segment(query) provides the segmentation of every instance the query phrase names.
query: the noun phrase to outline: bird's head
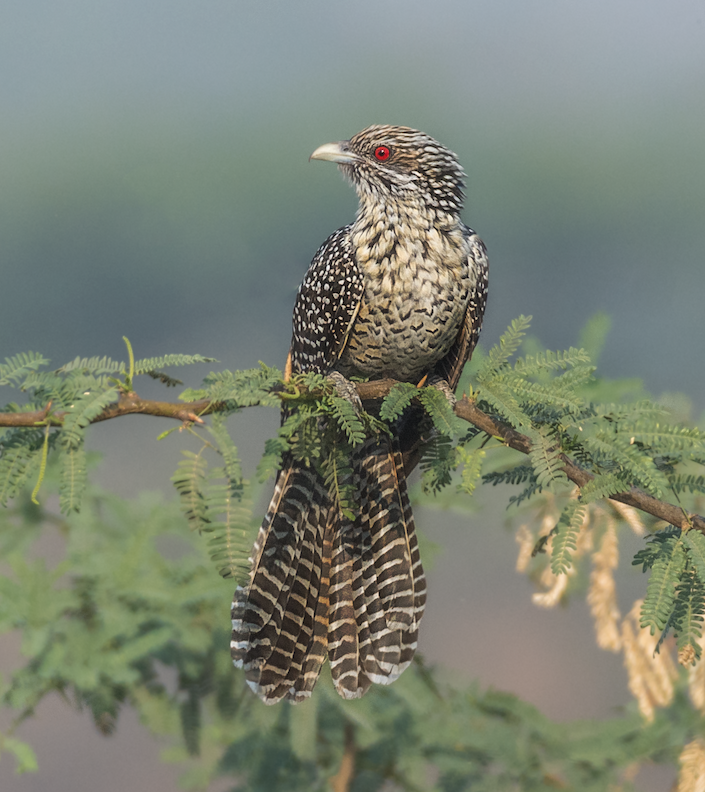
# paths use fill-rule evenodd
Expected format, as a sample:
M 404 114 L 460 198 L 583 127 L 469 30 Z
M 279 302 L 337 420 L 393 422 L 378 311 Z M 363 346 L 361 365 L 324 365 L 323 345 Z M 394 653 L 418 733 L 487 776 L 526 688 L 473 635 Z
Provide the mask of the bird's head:
M 374 125 L 363 130 L 347 140 L 323 145 L 314 151 L 310 158 L 336 162 L 341 170 L 353 183 L 361 199 L 386 200 L 407 200 L 421 203 L 428 208 L 444 214 L 459 215 L 463 202 L 464 174 L 455 154 L 424 133 L 407 127 L 386 125 Z

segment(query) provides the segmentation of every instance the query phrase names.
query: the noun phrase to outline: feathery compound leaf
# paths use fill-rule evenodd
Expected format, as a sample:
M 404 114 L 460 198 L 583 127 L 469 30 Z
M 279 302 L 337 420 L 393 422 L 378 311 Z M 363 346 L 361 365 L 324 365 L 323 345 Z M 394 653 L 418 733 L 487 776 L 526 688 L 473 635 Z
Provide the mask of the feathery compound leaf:
M 702 584 L 705 586 L 705 536 L 697 530 L 689 530 L 683 534 L 683 541 L 685 545 L 689 560 L 696 572 Z
M 208 430 L 216 445 L 206 442 L 198 454 L 183 450 L 184 457 L 172 479 L 180 496 L 181 508 L 193 529 L 209 537 L 207 545 L 210 557 L 222 577 L 235 577 L 240 585 L 246 581 L 249 570 L 248 555 L 254 539 L 250 499 L 244 499 L 248 484 L 242 479 L 241 466 L 235 446 L 227 430 L 227 421 L 225 415 L 213 414 Z M 223 465 L 208 471 L 204 453 L 208 447 L 214 449 L 223 460 Z
M 265 441 L 264 453 L 257 466 L 257 477 L 259 481 L 263 482 L 272 476 L 281 468 L 283 454 L 289 450 L 290 446 L 287 440 L 279 435 Z
M 0 385 L 7 385 L 13 383 L 17 383 L 29 374 L 34 372 L 41 366 L 50 362 L 38 353 L 29 352 L 27 353 L 21 353 L 6 359 L 4 364 L 0 364 Z
M 350 449 L 334 443 L 332 450 L 323 462 L 321 466 L 326 486 L 335 503 L 337 503 L 340 512 L 347 520 L 355 521 L 358 508 L 356 504 L 356 492 L 353 482 L 353 471 L 350 462 Z
M 419 389 L 411 383 L 397 383 L 390 391 L 383 401 L 380 410 L 380 417 L 383 421 L 390 422 L 400 416 L 404 410 L 419 393 Z
M 248 557 L 254 542 L 257 526 L 253 526 L 251 506 L 251 501 L 243 497 L 244 488 L 235 492 L 223 468 L 212 470 L 206 490 L 208 522 L 201 530 L 203 534 L 209 537 L 207 544 L 208 552 L 219 574 L 225 578 L 235 578 L 238 584 L 246 583 L 249 572 Z M 209 483 L 213 479 L 225 478 L 226 482 L 222 484 Z
M 212 373 L 205 377 L 203 381 L 208 390 L 208 397 L 213 401 L 232 403 L 233 407 L 243 407 L 255 405 L 274 406 L 280 403 L 277 397 L 271 392 L 276 386 L 280 386 L 282 382 L 282 375 L 279 370 L 267 367 L 261 364 L 259 368 L 231 372 L 226 370 L 221 372 Z
M 319 428 L 318 418 L 301 410 L 301 421 L 297 421 L 295 431 L 291 436 L 291 451 L 295 459 L 302 461 L 306 464 L 312 464 L 321 458 L 323 450 L 323 437 Z M 283 433 L 288 424 L 288 420 L 279 431 Z
M 463 466 L 460 486 L 461 490 L 470 495 L 474 493 L 477 483 L 481 476 L 483 462 L 487 452 L 482 448 L 474 449 L 468 449 L 463 446 L 458 446 L 456 450 L 456 454 Z
M 597 362 L 604 346 L 606 338 L 611 326 L 611 319 L 606 313 L 600 312 L 589 319 L 581 331 L 579 338 L 580 347 L 586 350 L 593 362 Z
M 542 384 L 529 381 L 522 378 L 515 378 L 507 377 L 506 381 L 514 396 L 524 402 L 530 404 L 538 404 L 545 407 L 550 406 L 556 407 L 563 412 L 576 413 L 583 411 L 586 406 L 585 400 L 572 392 L 572 388 L 561 389 L 555 384 L 560 380 L 556 379 L 547 384 Z
M 526 464 L 520 464 L 503 471 L 492 471 L 482 476 L 483 483 L 489 483 L 495 486 L 499 484 L 510 484 L 514 485 L 522 483 L 528 480 L 535 480 L 535 476 L 533 466 Z
M 628 489 L 629 485 L 624 479 L 617 475 L 612 473 L 600 473 L 581 488 L 581 500 L 586 503 L 591 503 L 600 500 L 608 498 L 617 493 L 622 492 Z
M 677 494 L 685 492 L 705 494 L 705 476 L 685 475 L 669 475 L 668 479 L 671 489 Z
M 532 316 L 526 317 L 522 315 L 513 320 L 510 326 L 500 338 L 499 343 L 491 348 L 486 359 L 477 374 L 477 381 L 483 384 L 497 373 L 508 361 L 511 356 L 518 350 L 531 322 Z
M 95 375 L 115 373 L 123 371 L 125 367 L 124 362 L 117 362 L 106 356 L 100 357 L 95 356 L 88 358 L 83 358 L 77 357 L 72 361 L 61 366 L 55 373 L 66 374 L 79 371 L 89 372 Z
M 0 446 L 0 504 L 6 505 L 8 501 L 17 495 L 34 471 L 40 464 L 44 442 L 44 432 L 39 429 L 24 429 L 7 432 L 3 437 Z M 55 441 L 56 433 L 49 438 L 52 445 Z
M 176 387 L 184 383 L 180 380 L 170 376 L 163 372 L 155 370 L 146 371 L 146 375 L 155 380 L 159 381 L 167 387 Z
M 533 432 L 531 419 L 522 408 L 511 389 L 511 379 L 499 376 L 484 383 L 479 395 L 480 400 L 488 403 L 492 409 L 506 422 L 529 435 Z
M 605 418 L 611 422 L 617 422 L 629 420 L 635 421 L 643 419 L 658 419 L 668 415 L 668 411 L 663 407 L 648 400 L 639 400 L 641 401 L 624 404 L 599 404 L 593 405 L 594 410 L 597 417 Z
M 579 388 L 592 381 L 595 367 L 588 364 L 576 365 L 572 368 L 555 377 L 551 380 L 552 386 L 560 392 L 574 392 Z
M 679 657 L 691 657 L 693 666 L 699 660 L 702 652 L 699 640 L 702 634 L 703 615 L 705 611 L 705 588 L 695 570 L 688 568 L 683 575 L 681 581 L 676 587 L 676 596 L 671 623 L 676 638 Z
M 149 358 L 135 361 L 134 375 L 145 374 L 159 369 L 171 367 L 190 365 L 198 363 L 205 363 L 218 362 L 215 358 L 200 356 L 202 355 L 188 355 L 173 354 L 160 357 Z
M 635 423 L 624 421 L 620 422 L 615 429 L 615 436 L 630 444 L 638 442 L 657 453 L 664 454 L 675 452 L 688 452 L 697 453 L 703 450 L 703 433 L 696 428 L 641 420 Z
M 330 406 L 331 412 L 337 423 L 344 432 L 353 447 L 359 446 L 364 441 L 366 436 L 364 426 L 357 413 L 353 404 L 346 399 L 336 396 L 331 396 L 326 399 L 326 403 Z
M 532 376 L 547 371 L 563 370 L 580 366 L 582 370 L 586 368 L 590 371 L 595 370 L 591 365 L 589 354 L 584 350 L 571 347 L 566 351 L 550 351 L 540 352 L 535 355 L 528 355 L 517 359 L 514 364 L 514 370 L 525 377 Z
M 104 409 L 117 400 L 119 392 L 114 388 L 110 388 L 102 392 L 96 392 L 90 391 L 78 397 L 67 410 L 61 432 L 61 443 L 69 447 L 78 447 L 83 441 L 85 430 L 92 420 L 98 416 Z
M 451 483 L 451 476 L 458 463 L 458 458 L 452 445 L 450 439 L 447 435 L 436 435 L 425 445 L 420 465 L 422 472 L 422 485 L 425 493 L 437 493 L 444 487 Z
M 179 493 L 182 511 L 187 518 L 192 529 L 201 532 L 208 526 L 209 518 L 206 499 L 204 495 L 207 469 L 207 463 L 201 453 L 196 453 L 186 450 L 181 450 L 184 457 L 179 463 L 171 480 Z
M 465 423 L 455 415 L 453 409 L 446 396 L 440 389 L 433 386 L 416 389 L 419 399 L 432 421 L 436 429 L 442 434 L 451 437 L 464 431 Z
M 610 465 L 615 465 L 620 468 L 620 474 L 627 481 L 645 489 L 651 494 L 658 498 L 662 497 L 662 489 L 668 487 L 668 482 L 664 474 L 656 467 L 652 458 L 644 454 L 636 445 L 615 442 L 614 434 L 600 430 L 594 437 L 587 436 L 582 439 L 583 445 L 593 458 L 603 466 Z
M 551 556 L 551 569 L 555 575 L 565 574 L 572 565 L 572 554 L 577 548 L 577 538 L 587 511 L 587 505 L 573 499 L 565 507 L 553 532 Z
M 635 555 L 632 561 L 633 566 L 642 565 L 642 571 L 644 572 L 652 567 L 654 563 L 661 553 L 663 543 L 672 538 L 677 539 L 681 534 L 680 529 L 671 526 L 652 535 L 645 547 L 638 551 Z
M 536 475 L 537 482 L 543 488 L 552 488 L 557 484 L 567 483 L 567 477 L 563 469 L 563 463 L 560 456 L 561 452 L 560 445 L 548 428 L 542 425 L 535 434 L 532 443 L 532 449 L 529 456 Z
M 223 460 L 223 473 L 234 495 L 241 495 L 243 490 L 242 469 L 237 450 L 227 430 L 227 421 L 224 415 L 216 413 L 211 416 L 211 426 L 207 429 L 217 444 L 217 451 Z
M 528 482 L 526 487 L 517 495 L 510 497 L 508 503 L 508 508 L 514 506 L 519 506 L 523 501 L 528 500 L 533 497 L 533 496 L 542 492 L 542 487 L 533 479 Z
M 76 446 L 61 444 L 59 457 L 60 471 L 60 511 L 64 514 L 80 511 L 81 500 L 86 486 L 87 466 L 85 449 L 82 443 Z
M 648 627 L 652 636 L 657 631 L 664 630 L 673 610 L 676 594 L 676 586 L 679 582 L 686 563 L 686 557 L 683 540 L 679 537 L 668 537 L 661 545 L 658 555 L 652 565 L 645 598 L 642 606 L 640 624 L 642 628 Z

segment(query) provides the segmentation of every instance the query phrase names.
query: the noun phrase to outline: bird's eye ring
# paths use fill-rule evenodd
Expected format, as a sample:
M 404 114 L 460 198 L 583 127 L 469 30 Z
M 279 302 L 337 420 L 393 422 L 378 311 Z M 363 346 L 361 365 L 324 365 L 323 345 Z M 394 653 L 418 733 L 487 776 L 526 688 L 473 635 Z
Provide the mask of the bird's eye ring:
M 374 154 L 375 158 L 379 161 L 385 161 L 389 159 L 391 153 L 389 148 L 385 146 L 379 146 L 375 149 Z

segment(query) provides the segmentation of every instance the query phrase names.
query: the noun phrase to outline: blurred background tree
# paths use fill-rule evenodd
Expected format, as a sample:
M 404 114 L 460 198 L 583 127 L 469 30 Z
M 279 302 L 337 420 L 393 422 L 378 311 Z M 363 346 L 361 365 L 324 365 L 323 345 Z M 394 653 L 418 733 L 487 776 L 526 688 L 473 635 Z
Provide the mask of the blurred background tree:
M 467 220 L 488 244 L 493 274 L 483 342 L 491 346 L 514 315 L 534 314 L 533 330 L 549 348 L 566 348 L 597 309 L 614 319 L 599 368 L 606 377 L 641 377 L 654 395 L 686 394 L 672 405 L 696 420 L 705 406 L 700 358 L 705 164 L 702 153 L 705 18 L 700 3 L 561 3 L 360 2 L 351 8 L 317 1 L 267 7 L 237 2 L 24 3 L 1 12 L 0 209 L 3 356 L 36 348 L 58 365 L 78 355 L 123 356 L 122 335 L 128 335 L 142 357 L 176 351 L 210 354 L 230 369 L 283 361 L 288 342 L 293 294 L 320 241 L 352 216 L 356 198 L 335 174 L 306 160 L 319 143 L 347 137 L 371 122 L 403 123 L 423 129 L 457 152 L 468 174 Z M 620 659 L 594 649 L 588 609 L 576 602 L 566 612 L 546 614 L 531 607 L 529 586 L 514 573 L 513 537 L 486 527 L 504 523 L 504 502 L 488 500 L 479 516 L 417 509 L 418 522 L 432 541 L 453 551 L 440 554 L 430 576 L 432 595 L 421 638 L 423 656 L 458 676 L 519 694 L 554 719 L 603 717 L 630 700 Z M 133 716 L 123 712 L 115 738 L 99 742 L 87 717 L 69 717 L 62 701 L 48 698 L 22 732 L 45 759 L 38 774 L 15 778 L 10 762 L 0 764 L 0 786 L 19 790 L 103 788 L 133 786 L 174 788 Z M 168 492 L 179 444 L 144 444 L 144 418 L 95 427 L 88 443 L 107 457 L 95 476 L 107 490 L 131 498 L 143 488 Z M 246 467 L 251 469 L 278 421 L 273 411 L 259 411 L 234 427 Z M 7 670 L 23 663 L 17 640 L 2 639 L 0 661 Z M 53 569 L 66 548 L 50 531 L 39 550 Z M 642 577 L 633 571 L 634 589 L 625 592 L 625 612 Z M 520 669 L 510 658 L 522 642 Z

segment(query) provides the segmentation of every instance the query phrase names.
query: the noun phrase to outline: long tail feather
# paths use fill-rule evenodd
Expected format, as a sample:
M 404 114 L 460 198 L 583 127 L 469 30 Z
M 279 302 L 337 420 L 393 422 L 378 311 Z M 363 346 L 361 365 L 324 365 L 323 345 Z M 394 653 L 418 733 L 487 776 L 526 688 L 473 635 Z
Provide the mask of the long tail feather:
M 412 661 L 425 602 L 425 585 L 405 479 L 402 457 L 395 439 L 382 436 L 369 439 L 352 455 L 352 475 L 360 509 L 353 521 L 340 514 L 315 469 L 292 462 L 279 474 L 270 506 L 253 549 L 250 583 L 236 590 L 232 609 L 233 629 L 231 649 L 234 665 L 244 668 L 249 685 L 268 704 L 287 698 L 298 702 L 310 696 L 327 654 L 335 687 L 341 696 L 354 699 L 363 695 L 372 683 L 390 684 Z

